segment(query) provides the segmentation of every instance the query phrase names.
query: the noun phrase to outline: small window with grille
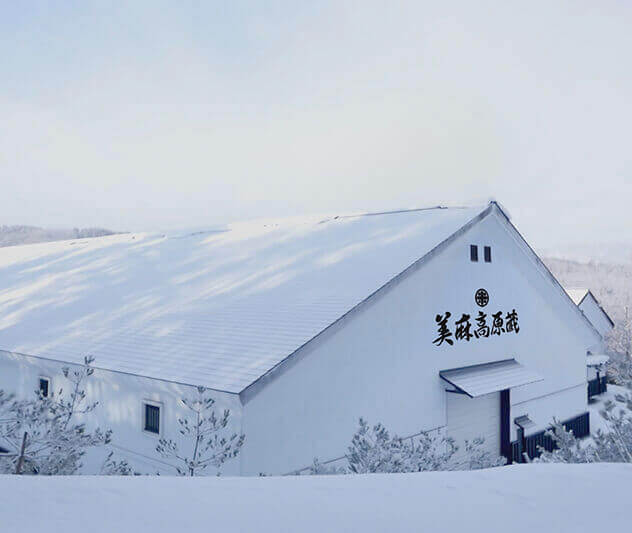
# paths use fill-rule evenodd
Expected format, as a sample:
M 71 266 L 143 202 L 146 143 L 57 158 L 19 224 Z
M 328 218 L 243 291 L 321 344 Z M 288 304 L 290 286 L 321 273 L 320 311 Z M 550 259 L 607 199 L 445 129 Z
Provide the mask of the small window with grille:
M 143 427 L 144 431 L 157 435 L 160 434 L 160 406 L 156 404 L 144 403 L 144 416 Z
M 491 247 L 489 246 L 484 246 L 484 260 L 486 263 L 490 263 L 492 261 L 491 252 Z
M 50 378 L 43 377 L 39 377 L 39 392 L 42 397 L 48 397 L 51 391 L 51 389 L 50 382 L 51 384 Z
M 470 245 L 470 258 L 472 262 L 478 262 L 478 246 L 476 245 Z

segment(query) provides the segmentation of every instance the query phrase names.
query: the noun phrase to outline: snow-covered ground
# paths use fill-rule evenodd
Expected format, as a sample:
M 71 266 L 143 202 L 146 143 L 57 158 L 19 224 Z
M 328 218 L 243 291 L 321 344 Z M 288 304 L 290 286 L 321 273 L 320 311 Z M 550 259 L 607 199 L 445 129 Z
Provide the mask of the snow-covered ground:
M 462 532 L 564 532 L 627 531 L 630 525 L 629 495 L 632 484 L 632 464 L 531 464 L 468 472 L 430 472 L 415 474 L 392 474 L 253 478 L 97 477 L 38 477 L 0 476 L 0 531 L 15 533 L 31 532 L 90 533 L 158 533 L 195 531 L 242 532 L 392 532 L 403 531 Z
M 632 464 L 531 464 L 468 472 L 427 472 L 416 474 L 393 474 L 248 478 L 104 477 L 81 476 L 67 477 L 36 477 L 0 476 L 0 532 L 107 533 L 168 533 L 185 531 L 258 532 L 384 532 L 407 531 L 458 532 L 521 532 L 546 531 L 565 532 L 624 531 L 629 529 L 629 492 L 632 487 Z M 590 405 L 592 430 L 608 428 L 599 413 L 605 401 L 626 389 L 610 385 L 608 392 L 595 398 Z

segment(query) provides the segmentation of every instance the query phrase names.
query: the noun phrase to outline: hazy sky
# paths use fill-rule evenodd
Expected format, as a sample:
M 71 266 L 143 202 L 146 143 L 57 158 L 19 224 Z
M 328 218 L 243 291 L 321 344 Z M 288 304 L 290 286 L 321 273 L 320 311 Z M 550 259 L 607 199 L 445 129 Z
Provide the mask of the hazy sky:
M 193 226 L 260 216 L 483 202 L 494 196 L 509 209 L 517 225 L 536 246 L 605 239 L 632 241 L 632 1 L 513 2 L 341 2 L 252 2 L 226 1 L 40 2 L 0 0 L 0 223 L 108 227 L 116 229 L 142 229 Z

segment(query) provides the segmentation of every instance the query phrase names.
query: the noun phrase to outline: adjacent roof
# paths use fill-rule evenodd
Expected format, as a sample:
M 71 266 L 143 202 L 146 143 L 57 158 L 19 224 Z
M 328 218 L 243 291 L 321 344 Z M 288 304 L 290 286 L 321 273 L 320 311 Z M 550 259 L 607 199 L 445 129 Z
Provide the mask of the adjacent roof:
M 588 295 L 590 294 L 601 311 L 607 320 L 614 329 L 615 325 L 613 321 L 600 303 L 590 289 L 584 288 L 565 288 L 565 290 L 574 303 L 579 307 Z
M 4 248 L 0 250 L 0 350 L 80 363 L 86 353 L 96 357 L 96 367 L 239 393 L 485 210 L 481 208 L 437 208 L 351 216 L 313 217 L 264 223 L 260 222 L 233 224 L 213 231 L 175 234 L 132 234 Z
M 509 359 L 454 369 L 440 371 L 440 377 L 458 390 L 473 398 L 487 394 L 536 382 L 543 381 L 542 377 L 526 368 L 514 359 Z
M 583 288 L 565 288 L 566 291 L 575 304 L 579 306 L 590 290 Z

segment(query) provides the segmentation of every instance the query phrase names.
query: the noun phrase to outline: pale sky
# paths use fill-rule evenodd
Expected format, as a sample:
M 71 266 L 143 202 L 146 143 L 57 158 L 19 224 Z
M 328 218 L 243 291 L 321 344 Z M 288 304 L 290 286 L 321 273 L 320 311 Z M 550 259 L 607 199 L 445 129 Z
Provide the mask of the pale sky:
M 632 1 L 513 2 L 371 2 L 239 2 L 140 2 L 41 2 L 0 0 L 0 181 L 0 224 L 31 224 L 49 226 L 102 226 L 124 230 L 165 229 L 264 216 L 389 209 L 398 207 L 483 203 L 493 196 L 508 209 L 519 228 L 536 247 L 572 242 L 632 241 L 632 30 Z

